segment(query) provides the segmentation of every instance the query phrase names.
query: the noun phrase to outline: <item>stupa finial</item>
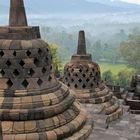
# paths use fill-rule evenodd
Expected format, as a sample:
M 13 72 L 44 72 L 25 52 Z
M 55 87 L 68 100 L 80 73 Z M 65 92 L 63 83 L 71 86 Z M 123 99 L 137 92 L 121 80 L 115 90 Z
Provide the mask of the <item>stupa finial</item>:
M 9 22 L 9 26 L 27 26 L 27 21 L 26 14 L 24 6 L 24 4 L 23 0 L 10 0 L 10 9 Z
M 86 53 L 86 46 L 85 33 L 84 31 L 79 31 L 79 36 L 78 43 L 77 54 L 82 55 L 82 54 L 85 55 Z

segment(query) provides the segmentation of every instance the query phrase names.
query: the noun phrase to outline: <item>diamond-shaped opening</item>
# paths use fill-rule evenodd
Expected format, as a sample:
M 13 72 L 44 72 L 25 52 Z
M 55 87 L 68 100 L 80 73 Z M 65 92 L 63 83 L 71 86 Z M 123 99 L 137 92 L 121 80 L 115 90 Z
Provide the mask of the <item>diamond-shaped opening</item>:
M 72 73 L 74 70 L 75 69 L 71 69 Z
M 70 87 L 70 84 L 68 82 L 67 86 Z
M 39 47 L 38 54 L 41 55 L 43 54 L 43 52 Z
M 4 52 L 2 51 L 0 51 L 0 57 L 3 57 L 4 56 Z
M 13 86 L 13 82 L 9 79 L 7 82 L 8 88 L 11 88 Z
M 74 82 L 74 79 L 71 79 L 71 82 Z
M 94 76 L 92 75 L 94 74 L 90 73 L 90 77 Z
M 79 69 L 80 74 L 82 71 L 82 69 Z
M 95 70 L 93 67 L 92 69 L 93 73 Z
M 46 64 L 47 63 L 48 63 L 49 60 L 47 56 L 45 59 Z
M 49 49 L 47 47 L 46 51 L 49 52 Z
M 78 85 L 76 84 L 73 86 L 76 88 L 78 88 Z
M 25 64 L 23 60 L 22 60 L 18 63 L 23 67 Z
M 82 81 L 82 79 L 77 80 L 81 83 Z
M 90 86 L 93 87 L 93 83 L 92 82 Z
M 39 65 L 39 61 L 36 57 L 34 60 L 34 63 L 37 67 Z
M 68 79 L 66 76 L 65 80 L 67 81 Z
M 13 73 L 15 76 L 19 76 L 20 74 L 18 70 L 16 68 L 13 72 Z
M 50 77 L 49 75 L 48 81 L 51 81 L 52 79 L 51 75 Z
M 83 73 L 83 77 L 86 77 L 85 73 L 84 75 Z
M 31 53 L 28 49 L 28 51 L 26 53 L 29 58 L 31 54 Z
M 50 70 L 52 70 L 52 64 L 50 67 Z
M 46 70 L 47 71 L 45 67 L 43 67 L 42 70 L 43 75 L 45 72 L 46 74 Z
M 22 82 L 22 86 L 25 88 L 27 88 L 29 84 L 27 80 L 26 79 Z
M 34 76 L 32 75 L 36 72 L 31 68 L 28 72 L 29 77 L 30 76 Z
M 2 69 L 0 69 L 0 72 L 1 76 L 4 76 L 5 74 L 4 70 Z
M 85 80 L 88 82 L 91 80 L 88 78 Z
M 76 72 L 75 76 L 78 77 L 78 74 Z
M 86 86 L 84 83 L 82 86 L 85 90 Z
M 71 76 L 69 72 L 68 75 L 69 76 Z
M 17 54 L 15 50 L 13 53 L 13 56 L 16 56 Z
M 7 60 L 6 64 L 9 68 L 11 65 L 11 64 L 10 60 Z
M 43 83 L 43 82 L 40 78 L 37 82 L 40 87 Z
M 85 71 L 88 72 L 90 70 L 88 69 Z
M 53 59 L 52 55 L 51 57 L 51 61 Z

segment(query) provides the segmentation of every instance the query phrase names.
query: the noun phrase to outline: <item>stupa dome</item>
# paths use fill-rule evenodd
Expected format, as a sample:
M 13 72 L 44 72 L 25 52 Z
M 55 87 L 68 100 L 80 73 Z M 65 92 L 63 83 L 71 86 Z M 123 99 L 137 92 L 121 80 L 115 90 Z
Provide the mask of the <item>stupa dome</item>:
M 60 82 L 55 78 L 52 63 L 52 56 L 50 52 L 49 45 L 41 39 L 40 34 L 39 27 L 28 26 L 25 12 L 23 0 L 11 0 L 10 11 L 10 17 L 9 26 L 0 27 L 0 121 L 0 125 L 2 137 L 3 140 L 50 140 L 71 139 L 75 140 L 82 139 L 86 139 L 90 133 L 92 129 L 92 122 L 88 119 L 86 114 L 79 103 L 76 101 L 72 91 L 69 90 L 68 87 Z
M 86 44 L 85 35 L 84 31 L 80 31 L 79 34 L 78 47 L 77 52 L 78 53 L 73 55 L 70 62 L 66 64 L 64 68 L 64 72 L 63 81 L 69 88 L 74 90 L 76 94 L 77 99 L 82 103 L 91 104 L 93 105 L 93 110 L 97 110 L 95 111 L 98 115 L 99 114 L 103 112 L 104 115 L 106 115 L 106 120 L 109 122 L 119 118 L 122 114 L 122 108 L 119 103 L 118 99 L 115 97 L 114 97 L 113 93 L 105 84 L 101 79 L 101 75 L 99 66 L 96 62 L 92 61 L 92 56 L 86 52 Z

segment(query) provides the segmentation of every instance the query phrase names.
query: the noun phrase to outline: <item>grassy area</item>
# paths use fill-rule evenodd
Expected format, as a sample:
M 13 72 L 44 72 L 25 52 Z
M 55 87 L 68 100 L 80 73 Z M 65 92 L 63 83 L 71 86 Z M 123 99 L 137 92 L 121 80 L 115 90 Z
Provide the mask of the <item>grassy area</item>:
M 130 69 L 131 71 L 131 68 L 128 68 L 127 65 L 123 64 L 117 64 L 103 63 L 99 63 L 100 68 L 102 73 L 109 70 L 115 75 L 119 73 L 121 71 L 126 69 Z

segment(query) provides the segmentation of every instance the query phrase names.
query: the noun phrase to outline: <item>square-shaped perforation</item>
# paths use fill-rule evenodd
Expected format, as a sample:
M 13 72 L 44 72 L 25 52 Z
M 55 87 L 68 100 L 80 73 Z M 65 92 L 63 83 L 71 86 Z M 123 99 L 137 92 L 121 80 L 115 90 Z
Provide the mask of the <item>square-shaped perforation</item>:
M 19 63 L 22 67 L 26 64 L 25 63 L 22 59 Z
M 33 76 L 35 72 L 32 68 L 28 70 L 28 74 L 29 76 Z
M 82 81 L 82 79 L 77 80 L 81 83 Z
M 16 68 L 13 72 L 14 76 L 19 76 L 20 74 L 20 73 Z
M 12 63 L 11 62 L 10 60 L 7 60 L 6 64 L 9 68 L 10 67 Z
M 45 74 L 47 70 L 46 69 L 44 66 L 42 69 L 42 73 Z
M 40 62 L 38 58 L 35 58 L 34 60 L 34 64 L 38 67 Z
M 45 62 L 48 63 L 49 61 L 49 59 L 46 55 L 45 60 Z
M 29 84 L 27 80 L 26 79 L 22 82 L 22 86 L 25 88 L 27 88 Z
M 50 77 L 49 75 L 48 81 L 51 81 L 52 79 L 51 75 Z
M 76 88 L 78 88 L 78 85 L 76 84 L 73 86 Z
M 43 52 L 39 47 L 38 54 L 41 55 L 43 54 Z
M 88 78 L 85 80 L 88 82 L 91 80 Z
M 83 83 L 82 88 L 85 89 L 86 87 L 85 83 L 84 85 Z
M 3 77 L 5 75 L 5 71 L 2 69 L 0 69 L 0 75 Z
M 84 77 L 86 77 L 86 74 L 81 75 Z
M 70 84 L 68 82 L 67 86 L 70 87 Z
M 37 82 L 40 87 L 43 83 L 43 82 L 40 78 Z
M 4 56 L 4 52 L 2 51 L 0 51 L 0 57 L 3 57 Z
M 49 49 L 47 47 L 46 51 L 49 52 Z
M 16 58 L 17 54 L 15 50 L 13 53 L 13 57 L 14 55 Z
M 74 82 L 74 79 L 72 77 L 71 82 Z
M 10 78 L 7 82 L 8 89 L 9 87 L 10 89 L 13 85 L 13 83 Z
M 29 58 L 31 55 L 31 51 L 28 50 L 26 53 L 26 54 Z
M 80 74 L 82 71 L 82 69 L 79 69 Z
M 92 82 L 90 86 L 93 87 L 93 83 Z

